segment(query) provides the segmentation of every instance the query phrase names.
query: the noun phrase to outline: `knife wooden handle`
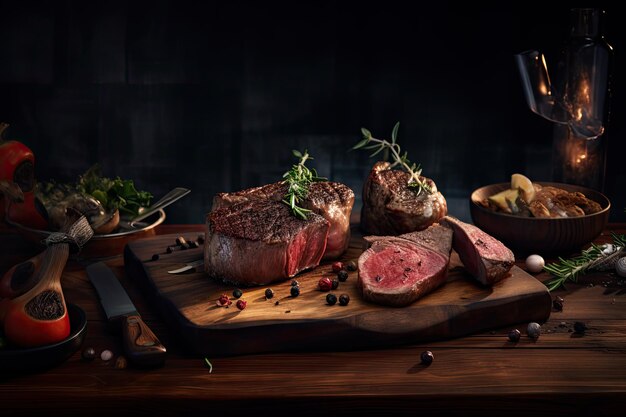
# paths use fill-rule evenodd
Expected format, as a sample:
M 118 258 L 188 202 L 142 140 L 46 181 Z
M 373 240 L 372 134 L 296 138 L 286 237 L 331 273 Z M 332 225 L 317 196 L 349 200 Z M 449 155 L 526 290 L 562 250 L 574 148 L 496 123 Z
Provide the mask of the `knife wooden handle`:
M 165 359 L 166 349 L 161 343 L 157 337 L 145 323 L 138 314 L 125 317 L 122 323 L 122 328 L 124 349 L 130 361 L 136 365 L 145 366 L 157 366 L 162 364 Z

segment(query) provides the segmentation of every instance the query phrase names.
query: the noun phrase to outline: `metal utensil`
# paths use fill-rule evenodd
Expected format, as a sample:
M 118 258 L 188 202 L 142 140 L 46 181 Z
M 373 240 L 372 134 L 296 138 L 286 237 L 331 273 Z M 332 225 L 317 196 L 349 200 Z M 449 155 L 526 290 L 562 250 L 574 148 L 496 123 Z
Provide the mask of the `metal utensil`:
M 190 270 L 195 269 L 203 265 L 205 261 L 201 260 L 199 260 L 188 263 L 184 266 L 180 268 L 168 271 L 169 274 L 177 274 L 185 272 Z
M 86 269 L 89 278 L 98 294 L 108 321 L 122 320 L 123 343 L 125 352 L 130 361 L 138 365 L 152 366 L 162 364 L 165 359 L 166 349 L 156 336 L 141 318 L 135 307 L 117 278 L 108 266 L 100 261 L 90 265 Z
M 175 202 L 191 192 L 188 188 L 176 187 L 155 203 L 141 212 L 140 214 L 127 221 L 120 220 L 120 226 L 125 229 L 133 229 L 136 227 L 141 227 L 146 224 L 138 223 L 142 220 L 150 216 L 159 210 Z

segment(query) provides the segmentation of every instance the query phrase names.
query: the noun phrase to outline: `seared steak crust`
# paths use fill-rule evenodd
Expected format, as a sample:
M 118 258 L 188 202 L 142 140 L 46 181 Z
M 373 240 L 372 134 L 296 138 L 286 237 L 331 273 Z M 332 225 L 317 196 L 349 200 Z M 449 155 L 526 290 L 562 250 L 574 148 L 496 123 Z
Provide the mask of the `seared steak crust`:
M 408 187 L 409 174 L 403 171 L 390 169 L 390 162 L 377 162 L 372 169 L 363 189 L 363 202 L 361 220 L 361 227 L 365 233 L 376 235 L 396 235 L 425 229 L 447 214 L 447 203 L 442 194 L 438 192 L 435 182 L 422 176 L 431 189 L 432 193 L 421 192 L 418 196 L 416 189 Z
M 204 249 L 205 270 L 209 275 L 242 285 L 261 285 L 291 277 L 301 271 L 318 265 L 324 252 L 329 226 L 328 221 L 316 214 L 311 214 L 306 222 L 293 216 L 289 207 L 280 202 L 264 200 L 253 200 L 239 203 L 213 211 L 207 215 L 206 239 Z
M 330 223 L 330 227 L 324 259 L 335 259 L 345 252 L 349 244 L 350 236 L 350 217 L 354 201 L 354 192 L 344 184 L 324 181 L 311 184 L 308 195 L 302 206 L 322 216 Z M 215 196 L 213 202 L 213 210 L 239 203 L 252 200 L 261 200 L 282 201 L 287 191 L 287 185 L 281 181 L 259 187 L 255 187 L 232 193 L 220 193 Z

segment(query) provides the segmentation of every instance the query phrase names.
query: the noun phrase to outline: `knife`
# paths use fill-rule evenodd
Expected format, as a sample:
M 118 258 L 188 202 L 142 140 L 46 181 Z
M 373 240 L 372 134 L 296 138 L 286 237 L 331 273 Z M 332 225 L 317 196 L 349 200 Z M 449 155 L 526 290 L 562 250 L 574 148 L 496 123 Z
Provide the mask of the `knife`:
M 198 268 L 204 264 L 204 260 L 198 260 L 186 264 L 182 267 L 177 269 L 166 271 L 170 274 L 177 274 L 185 272 L 189 270 Z
M 95 288 L 98 294 L 105 313 L 109 322 L 121 320 L 122 324 L 123 344 L 124 350 L 129 360 L 139 366 L 152 366 L 161 365 L 165 359 L 166 349 L 156 336 L 141 318 L 135 307 L 117 278 L 109 267 L 102 262 L 97 262 L 86 267 L 89 279 Z

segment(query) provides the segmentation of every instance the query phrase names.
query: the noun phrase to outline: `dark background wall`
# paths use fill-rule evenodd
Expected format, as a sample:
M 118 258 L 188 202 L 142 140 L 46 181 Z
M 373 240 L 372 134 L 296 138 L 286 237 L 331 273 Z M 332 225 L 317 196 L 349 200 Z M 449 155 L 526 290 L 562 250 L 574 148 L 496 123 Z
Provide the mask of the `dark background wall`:
M 349 5 L 323 1 L 307 2 L 114 1 L 90 2 L 65 0 L 44 2 L 14 1 L 0 3 L 0 119 L 12 124 L 7 136 L 27 143 L 36 153 L 38 179 L 70 180 L 98 161 L 107 175 L 128 177 L 158 197 L 177 185 L 191 188 L 193 193 L 167 210 L 169 222 L 201 223 L 215 193 L 276 181 L 293 161 L 290 150 L 308 148 L 320 173 L 350 186 L 357 192 L 359 208 L 361 186 L 372 162 L 365 153 L 346 152 L 359 138 L 362 125 L 378 136 L 388 137 L 396 120 L 401 122 L 399 140 L 412 159 L 422 163 L 425 175 L 434 178 L 448 200 L 451 213 L 469 219 L 467 202 L 470 191 L 484 184 L 507 181 L 512 173 L 521 172 L 536 180 L 549 180 L 552 126 L 527 110 L 512 55 L 527 49 L 540 48 L 553 62 L 568 33 L 569 8 L 527 4 L 506 8 L 461 8 L 442 2 L 417 7 L 393 1 Z M 622 161 L 626 152 L 626 103 L 622 73 L 625 47 L 618 13 L 608 8 L 607 36 L 617 51 L 611 122 L 608 128 L 610 153 L 605 191 L 614 204 L 612 219 L 624 221 L 626 170 Z

